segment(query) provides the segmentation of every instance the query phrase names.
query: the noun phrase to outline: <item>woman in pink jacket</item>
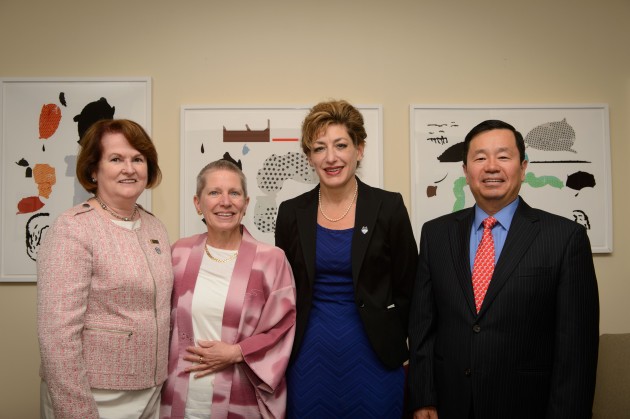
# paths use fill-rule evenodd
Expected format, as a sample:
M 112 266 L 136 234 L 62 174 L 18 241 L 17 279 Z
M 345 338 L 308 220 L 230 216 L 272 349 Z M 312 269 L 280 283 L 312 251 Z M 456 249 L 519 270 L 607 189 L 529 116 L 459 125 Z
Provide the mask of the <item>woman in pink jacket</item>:
M 170 299 L 173 278 L 169 243 L 165 227 L 158 219 L 135 203 L 143 191 L 159 184 L 161 177 L 156 151 L 148 135 L 140 125 L 128 120 L 102 120 L 91 126 L 83 136 L 77 162 L 77 178 L 87 191 L 94 194 L 93 198 L 62 213 L 48 230 L 37 257 L 38 287 L 38 330 L 41 358 L 41 417 L 61 419 L 112 418 L 155 418 L 159 416 L 160 391 L 167 374 Z
M 207 418 L 218 419 L 230 417 L 256 418 L 263 417 L 285 418 L 286 390 L 284 375 L 293 342 L 295 319 L 295 287 L 292 273 L 283 251 L 274 246 L 256 241 L 241 224 L 249 201 L 245 178 L 240 168 L 228 160 L 218 160 L 203 168 L 197 178 L 197 188 L 194 204 L 206 225 L 208 232 L 182 239 L 174 244 L 172 257 L 175 279 L 172 304 L 172 333 L 169 357 L 169 374 L 162 397 L 162 418 Z

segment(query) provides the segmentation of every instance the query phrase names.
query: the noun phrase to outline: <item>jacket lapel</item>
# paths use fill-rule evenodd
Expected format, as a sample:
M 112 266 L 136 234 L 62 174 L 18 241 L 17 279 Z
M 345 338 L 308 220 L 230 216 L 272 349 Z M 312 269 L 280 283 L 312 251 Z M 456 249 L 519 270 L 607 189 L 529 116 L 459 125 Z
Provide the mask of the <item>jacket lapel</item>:
M 238 250 L 238 254 L 230 282 L 223 315 L 221 340 L 224 342 L 233 343 L 238 342 L 238 334 L 241 325 L 240 322 L 243 311 L 244 300 L 257 248 L 256 242 L 244 226 L 241 243 Z
M 206 245 L 207 233 L 192 237 L 191 244 L 183 275 L 176 278 L 178 290 L 179 300 L 177 304 L 178 313 L 177 317 L 180 336 L 186 336 L 188 342 L 182 344 L 180 348 L 180 354 L 186 354 L 185 349 L 186 345 L 194 344 L 191 313 L 192 299 L 199 271 L 204 253 L 203 247 Z
M 356 286 L 362 265 L 367 252 L 368 247 L 375 229 L 377 217 L 381 207 L 381 200 L 373 196 L 368 186 L 356 178 L 359 186 L 355 216 L 355 222 L 352 243 L 352 269 L 353 281 Z
M 184 273 L 180 279 L 182 282 L 182 294 L 188 291 L 194 291 L 195 286 L 196 284 L 197 274 L 199 270 L 204 253 L 203 248 L 205 245 L 207 237 L 207 232 L 194 237 L 191 243 L 190 253 L 189 254 Z
M 175 347 L 178 354 L 176 358 L 181 359 L 187 354 L 186 347 L 195 345 L 191 314 L 192 300 L 197 278 L 204 252 L 202 247 L 206 244 L 207 233 L 184 239 L 189 247 L 185 253 L 179 256 L 185 265 L 182 270 L 176 269 L 174 292 L 178 297 L 177 301 L 173 301 L 177 322 L 172 339 L 177 339 L 178 343 Z M 174 384 L 167 386 L 166 394 L 172 394 L 172 412 L 175 417 L 180 411 L 182 416 L 185 409 L 186 396 L 188 389 L 188 374 L 183 372 L 184 362 L 176 362 L 177 370 L 170 374 L 175 374 Z M 171 343 L 171 350 L 175 349 Z
M 509 278 L 523 256 L 539 233 L 540 229 L 538 219 L 531 209 L 521 198 L 519 205 L 512 220 L 504 246 L 496 266 L 479 314 L 480 317 L 485 313 L 492 302 L 496 297 Z
M 470 269 L 469 251 L 471 230 L 474 217 L 474 207 L 461 212 L 456 216 L 457 222 L 450 227 L 449 234 L 451 245 L 452 259 L 454 262 L 454 268 L 463 293 L 469 308 L 475 316 L 476 312 L 472 283 L 472 275 Z
M 296 214 L 298 233 L 299 238 L 309 283 L 312 286 L 314 282 L 315 274 L 315 255 L 317 219 L 317 210 L 319 185 L 309 193 L 303 206 L 296 209 Z

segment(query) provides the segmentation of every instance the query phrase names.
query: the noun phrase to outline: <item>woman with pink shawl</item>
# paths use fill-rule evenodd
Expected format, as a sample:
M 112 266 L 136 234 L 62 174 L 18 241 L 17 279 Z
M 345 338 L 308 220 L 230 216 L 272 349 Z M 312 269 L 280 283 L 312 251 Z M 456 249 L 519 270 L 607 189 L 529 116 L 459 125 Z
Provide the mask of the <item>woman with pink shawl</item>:
M 241 223 L 249 202 L 244 175 L 238 166 L 228 160 L 218 160 L 203 168 L 197 178 L 197 188 L 194 203 L 207 228 L 206 233 L 181 239 L 173 245 L 172 257 L 175 280 L 173 290 L 171 324 L 172 329 L 167 380 L 163 390 L 161 414 L 163 418 L 210 418 L 245 417 L 284 418 L 286 407 L 286 387 L 284 375 L 293 342 L 295 322 L 295 287 L 292 272 L 283 251 L 274 246 L 256 241 Z

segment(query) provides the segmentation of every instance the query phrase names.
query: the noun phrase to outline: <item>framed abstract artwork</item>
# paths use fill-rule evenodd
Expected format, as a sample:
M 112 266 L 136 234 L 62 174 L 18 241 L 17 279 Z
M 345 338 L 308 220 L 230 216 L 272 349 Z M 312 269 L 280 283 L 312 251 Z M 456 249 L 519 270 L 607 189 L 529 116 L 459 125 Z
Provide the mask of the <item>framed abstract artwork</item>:
M 277 208 L 282 201 L 294 197 L 315 187 L 318 182 L 317 176 L 309 164 L 300 146 L 301 124 L 311 106 L 290 105 L 286 106 L 183 106 L 181 112 L 180 233 L 182 237 L 206 231 L 193 205 L 197 174 L 206 164 L 221 158 L 227 158 L 241 165 L 246 178 L 250 202 L 243 223 L 257 240 L 273 243 Z M 367 134 L 365 155 L 357 174 L 366 183 L 379 187 L 383 186 L 382 153 L 382 109 L 380 105 L 356 106 L 363 115 Z
M 411 105 L 410 110 L 410 133 L 412 208 L 415 234 L 418 240 L 421 226 L 424 222 L 444 214 L 472 206 L 475 202 L 466 183 L 462 167 L 462 148 L 465 135 L 477 124 L 487 119 L 498 119 L 509 123 L 522 133 L 525 141 L 528 165 L 520 193 L 524 200 L 532 206 L 560 215 L 584 225 L 587 229 L 593 253 L 612 253 L 612 200 L 608 106 L 604 104 L 586 104 L 582 105 L 505 105 L 489 106 Z
M 0 82 L 0 160 L 1 164 L 0 193 L 1 218 L 0 223 L 0 282 L 23 282 L 36 281 L 36 261 L 38 248 L 49 226 L 60 213 L 90 197 L 77 181 L 75 174 L 79 138 L 92 123 L 100 119 L 124 118 L 134 120 L 151 133 L 151 78 L 2 78 Z M 137 202 L 150 210 L 150 194 L 147 190 Z

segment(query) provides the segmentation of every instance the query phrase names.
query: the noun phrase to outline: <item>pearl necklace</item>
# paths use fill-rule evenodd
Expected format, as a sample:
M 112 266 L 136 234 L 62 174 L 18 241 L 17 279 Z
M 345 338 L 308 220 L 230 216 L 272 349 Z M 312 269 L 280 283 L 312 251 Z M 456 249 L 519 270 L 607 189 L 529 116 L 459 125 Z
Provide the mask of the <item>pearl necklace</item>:
M 237 251 L 232 255 L 224 259 L 220 259 L 213 256 L 211 254 L 208 249 L 207 243 L 204 247 L 206 253 L 209 258 L 214 261 L 220 263 L 225 263 L 237 257 L 238 253 L 238 251 Z
M 352 200 L 341 217 L 335 219 L 331 218 L 324 213 L 322 202 L 321 193 L 321 185 L 318 192 L 319 210 L 322 216 L 327 220 L 331 222 L 337 222 L 343 219 L 349 212 L 356 200 L 358 195 L 358 183 L 355 179 L 355 189 L 354 194 Z
M 100 205 L 102 209 L 106 211 L 114 217 L 123 221 L 131 221 L 134 219 L 138 212 L 138 205 L 134 203 L 134 209 L 130 217 L 121 216 L 112 210 L 96 195 L 94 197 L 96 200 Z

